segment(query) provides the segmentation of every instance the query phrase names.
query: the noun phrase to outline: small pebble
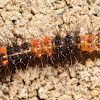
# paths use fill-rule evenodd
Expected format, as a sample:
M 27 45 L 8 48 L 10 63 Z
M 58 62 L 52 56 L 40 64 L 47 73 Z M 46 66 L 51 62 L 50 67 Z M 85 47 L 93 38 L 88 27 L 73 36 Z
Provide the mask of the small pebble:
M 72 91 L 67 91 L 66 94 L 67 95 L 69 96 L 73 95 Z
M 60 100 L 73 100 L 71 96 L 64 95 L 62 96 L 61 96 L 57 99 Z
M 59 25 L 63 24 L 63 22 L 61 18 L 60 18 L 56 21 L 57 25 Z
M 96 90 L 92 90 L 91 93 L 92 96 L 97 96 L 99 93 L 100 92 Z
M 0 90 L 0 99 L 3 95 L 3 93 L 1 89 Z
M 22 99 L 23 98 L 27 98 L 28 97 L 28 93 L 27 93 L 26 89 L 23 88 L 20 93 L 19 92 L 18 98 Z

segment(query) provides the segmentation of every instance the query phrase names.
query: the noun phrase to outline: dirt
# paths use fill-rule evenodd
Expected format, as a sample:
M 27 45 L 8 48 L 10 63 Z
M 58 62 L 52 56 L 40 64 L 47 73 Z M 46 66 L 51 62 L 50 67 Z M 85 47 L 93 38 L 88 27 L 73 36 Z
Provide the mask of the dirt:
M 15 42 L 20 45 L 22 43 L 26 41 L 30 42 L 31 40 L 35 38 L 42 39 L 46 36 L 50 37 L 54 37 L 58 34 L 63 37 L 68 33 L 74 34 L 74 31 L 80 30 L 80 35 L 91 33 L 94 35 L 98 34 L 100 30 L 100 0 L 0 0 L 0 41 L 0 45 L 7 46 L 8 44 L 12 46 L 14 41 Z M 15 74 L 13 76 L 13 80 L 11 83 L 10 81 L 6 83 L 2 82 L 0 82 L 0 100 L 99 100 L 100 98 L 100 59 L 96 59 L 94 60 L 88 59 L 85 65 L 83 65 L 77 62 L 73 65 L 66 65 L 65 67 L 59 66 L 56 69 L 54 66 L 46 65 L 46 67 L 40 68 L 38 67 L 40 66 L 28 66 L 28 67 L 25 71 L 21 70 L 17 70 Z M 9 80 L 9 77 L 7 77 L 7 80 Z

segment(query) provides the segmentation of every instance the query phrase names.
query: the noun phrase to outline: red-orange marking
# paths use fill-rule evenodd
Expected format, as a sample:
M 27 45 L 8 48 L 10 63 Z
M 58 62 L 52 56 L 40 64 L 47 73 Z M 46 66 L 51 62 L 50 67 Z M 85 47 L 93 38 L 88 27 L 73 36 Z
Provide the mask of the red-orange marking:
M 5 58 L 6 59 L 8 60 L 5 60 L 1 62 L 3 66 L 5 66 L 9 63 L 8 59 L 7 54 L 7 49 L 5 47 L 1 47 L 0 49 L 0 53 L 4 53 L 5 55 L 4 54 Z

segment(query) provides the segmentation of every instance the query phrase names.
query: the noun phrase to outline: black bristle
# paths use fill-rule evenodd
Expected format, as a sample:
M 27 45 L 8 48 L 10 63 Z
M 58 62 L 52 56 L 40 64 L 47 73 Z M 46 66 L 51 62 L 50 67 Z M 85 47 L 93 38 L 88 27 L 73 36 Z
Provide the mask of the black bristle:
M 61 36 L 57 35 L 54 39 L 53 41 L 54 45 L 58 46 L 61 45 Z
M 65 36 L 64 40 L 65 44 L 71 44 L 72 42 L 72 36 L 68 34 L 68 35 Z
M 26 42 L 22 44 L 21 47 L 23 50 L 28 49 L 30 46 L 31 45 L 27 42 Z
M 80 36 L 74 36 L 74 42 L 77 44 L 81 43 Z

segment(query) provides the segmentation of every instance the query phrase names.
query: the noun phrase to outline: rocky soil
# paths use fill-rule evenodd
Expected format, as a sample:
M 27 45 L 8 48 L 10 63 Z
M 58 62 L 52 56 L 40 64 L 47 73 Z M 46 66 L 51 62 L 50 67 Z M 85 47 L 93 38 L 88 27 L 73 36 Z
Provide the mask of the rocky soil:
M 100 0 L 0 0 L 0 45 L 4 45 L 5 46 L 9 44 L 10 46 L 16 40 L 17 44 L 20 44 L 25 41 L 30 41 L 34 38 L 43 39 L 46 35 L 50 37 L 55 37 L 57 33 L 63 37 L 66 35 L 66 31 L 70 33 L 70 32 L 74 34 L 74 31 L 80 29 L 80 35 L 85 35 L 83 34 L 91 33 L 95 35 L 100 31 Z M 87 59 L 85 66 L 77 62 L 73 65 L 72 66 L 66 65 L 64 69 L 62 66 L 58 66 L 58 68 L 53 67 L 55 66 L 46 65 L 46 67 L 42 68 L 42 69 L 37 66 L 31 66 L 33 67 L 28 66 L 27 70 L 23 71 L 21 70 L 17 70 L 15 74 L 13 76 L 13 81 L 11 82 L 3 83 L 5 82 L 0 82 L 0 100 L 100 100 L 100 59 L 95 59 L 93 62 L 91 59 Z M 9 77 L 7 77 L 7 80 L 9 80 Z

